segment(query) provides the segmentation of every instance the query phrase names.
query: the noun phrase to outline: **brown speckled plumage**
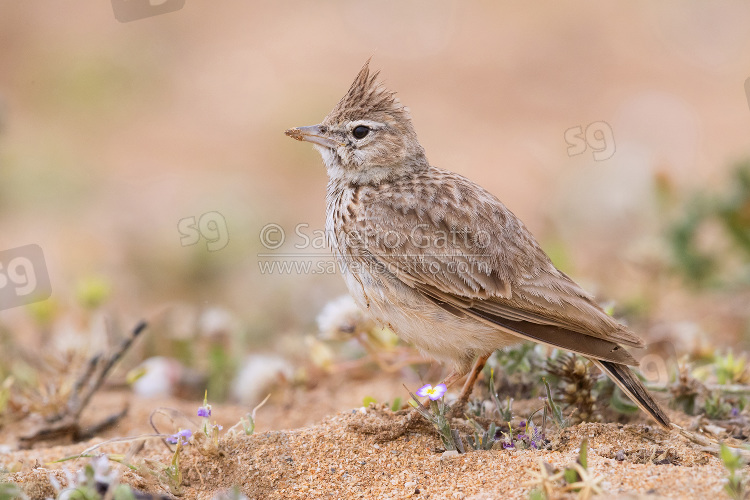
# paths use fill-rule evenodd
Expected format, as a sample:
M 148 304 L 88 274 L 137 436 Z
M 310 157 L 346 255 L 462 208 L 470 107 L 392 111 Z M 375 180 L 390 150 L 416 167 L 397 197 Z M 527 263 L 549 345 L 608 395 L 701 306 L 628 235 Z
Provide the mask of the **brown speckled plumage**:
M 555 267 L 523 223 L 493 195 L 463 176 L 430 165 L 413 129 L 408 110 L 370 74 L 366 63 L 347 93 L 320 125 L 290 129 L 287 135 L 313 143 L 323 157 L 329 176 L 326 231 L 352 296 L 377 319 L 390 326 L 400 336 L 436 358 L 454 363 L 458 376 L 468 372 L 474 357 L 485 357 L 494 350 L 526 339 L 569 350 L 591 358 L 646 411 L 665 427 L 670 421 L 626 365 L 637 364 L 623 346 L 639 347 L 644 344 L 635 334 L 606 314 L 582 288 Z

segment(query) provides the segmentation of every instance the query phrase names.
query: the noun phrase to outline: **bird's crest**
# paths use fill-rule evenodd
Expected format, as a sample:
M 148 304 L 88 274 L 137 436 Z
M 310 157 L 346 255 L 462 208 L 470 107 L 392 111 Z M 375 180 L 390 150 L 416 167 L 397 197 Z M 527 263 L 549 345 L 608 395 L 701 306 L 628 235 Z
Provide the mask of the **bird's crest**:
M 328 115 L 325 120 L 326 122 L 337 123 L 372 117 L 380 113 L 390 114 L 395 116 L 407 113 L 406 109 L 395 96 L 394 92 L 387 90 L 377 79 L 379 72 L 370 75 L 369 64 L 369 58 L 360 71 L 346 94 Z

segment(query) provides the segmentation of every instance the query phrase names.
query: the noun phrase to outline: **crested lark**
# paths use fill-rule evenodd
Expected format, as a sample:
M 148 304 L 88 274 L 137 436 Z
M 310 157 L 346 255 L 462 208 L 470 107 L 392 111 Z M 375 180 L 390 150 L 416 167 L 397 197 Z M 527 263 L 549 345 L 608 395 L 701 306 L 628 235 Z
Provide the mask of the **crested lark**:
M 575 352 L 590 358 L 643 410 L 668 429 L 669 419 L 627 365 L 638 364 L 622 346 L 643 347 L 643 340 L 606 314 L 572 279 L 556 268 L 523 223 L 493 195 L 463 176 L 430 165 L 413 128 L 408 110 L 369 73 L 368 60 L 345 95 L 319 125 L 287 129 L 287 136 L 312 143 L 322 156 L 328 172 L 326 233 L 349 290 L 357 303 L 407 341 L 435 358 L 453 363 L 454 371 L 445 381 L 449 385 L 471 371 L 459 401 L 463 406 L 482 367 L 494 350 L 526 340 Z

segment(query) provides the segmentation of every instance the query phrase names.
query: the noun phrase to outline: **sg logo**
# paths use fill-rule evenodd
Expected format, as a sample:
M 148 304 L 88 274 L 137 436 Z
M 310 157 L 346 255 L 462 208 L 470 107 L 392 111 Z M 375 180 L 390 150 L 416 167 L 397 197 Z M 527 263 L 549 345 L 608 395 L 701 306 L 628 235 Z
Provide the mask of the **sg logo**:
M 569 146 L 567 150 L 569 156 L 574 156 L 584 153 L 589 146 L 593 151 L 593 157 L 595 161 L 602 161 L 611 158 L 615 151 L 615 143 L 612 129 L 608 123 L 603 121 L 598 121 L 590 124 L 586 127 L 585 132 L 581 126 L 573 127 L 565 131 L 564 136 L 566 141 Z
M 51 295 L 50 281 L 42 249 L 39 245 L 31 244 L 24 246 L 0 252 L 0 310 L 6 309 L 48 299 Z
M 182 219 L 178 222 L 178 230 L 181 236 L 181 246 L 189 246 L 197 244 L 202 236 L 207 240 L 206 245 L 209 252 L 217 251 L 223 249 L 228 244 L 229 238 L 227 224 L 225 218 L 218 212 L 214 211 L 205 213 L 196 220 L 196 217 L 190 217 Z
M 670 381 L 670 375 L 677 371 L 677 355 L 673 344 L 667 341 L 660 341 L 647 345 L 642 353 L 635 353 L 640 364 L 640 370 L 642 374 L 648 382 L 659 385 L 667 385 Z
M 186 0 L 111 0 L 115 17 L 119 22 L 124 23 L 145 18 L 173 12 L 182 9 Z

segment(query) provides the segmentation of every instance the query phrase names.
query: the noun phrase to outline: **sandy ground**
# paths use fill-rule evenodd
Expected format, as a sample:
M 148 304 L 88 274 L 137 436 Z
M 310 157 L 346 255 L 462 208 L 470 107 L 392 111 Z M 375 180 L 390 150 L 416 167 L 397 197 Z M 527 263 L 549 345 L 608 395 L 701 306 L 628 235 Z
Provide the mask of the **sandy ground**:
M 191 444 L 181 452 L 182 498 L 209 499 L 221 491 L 237 485 L 248 498 L 403 498 L 462 499 L 527 498 L 540 460 L 560 468 L 575 462 L 582 439 L 589 439 L 589 472 L 602 477 L 600 486 L 610 498 L 726 498 L 723 487 L 727 473 L 719 460 L 678 435 L 665 433 L 645 423 L 629 424 L 583 424 L 550 434 L 548 449 L 474 451 L 455 457 L 444 457 L 438 435 L 428 426 L 410 426 L 403 435 L 403 417 L 381 408 L 357 409 L 360 394 L 391 394 L 399 377 L 368 381 L 333 377 L 311 389 L 289 389 L 258 412 L 258 432 L 251 436 L 226 434 L 226 430 L 243 416 L 248 408 L 228 405 L 213 406 L 213 417 L 225 427 L 218 448 Z M 11 451 L 0 456 L 0 466 L 12 472 L 6 479 L 20 483 L 34 499 L 53 494 L 48 477 L 52 473 L 65 484 L 63 468 L 75 470 L 86 464 L 86 458 L 53 465 L 54 460 L 77 454 L 112 437 L 132 436 L 152 432 L 147 423 L 149 414 L 160 405 L 194 415 L 199 402 L 138 400 L 125 391 L 109 391 L 98 396 L 87 413 L 87 419 L 118 409 L 126 402 L 130 402 L 130 414 L 114 429 L 89 442 Z M 171 454 L 159 440 L 151 440 L 130 462 L 147 465 L 157 471 L 170 463 Z M 122 480 L 145 492 L 169 494 L 166 482 L 148 474 L 125 471 Z M 0 436 L 6 443 L 24 426 L 31 427 L 31 421 L 4 428 Z M 97 452 L 127 453 L 129 442 L 103 445 Z M 576 498 L 573 493 L 564 493 L 561 483 L 553 489 L 558 498 Z M 688 424 L 685 418 L 673 412 L 672 417 L 682 425 Z M 349 411 L 335 412 L 330 408 L 352 405 Z M 162 421 L 163 431 L 173 431 Z
M 453 498 L 464 499 L 527 498 L 534 472 L 542 460 L 558 468 L 574 463 L 582 438 L 590 439 L 589 470 L 592 475 L 604 477 L 600 485 L 611 498 L 637 498 L 639 494 L 652 498 L 722 498 L 725 471 L 718 459 L 696 449 L 680 438 L 639 425 L 584 424 L 565 430 L 551 441 L 552 450 L 497 450 L 474 452 L 444 459 L 437 436 L 430 432 L 409 433 L 391 442 L 380 441 L 377 435 L 362 433 L 362 426 L 388 427 L 397 423 L 385 413 L 371 409 L 364 413 L 357 411 L 337 414 L 314 426 L 284 431 L 274 431 L 222 440 L 216 453 L 203 453 L 195 446 L 188 446 L 180 456 L 185 498 L 210 499 L 219 491 L 237 485 L 250 498 Z M 9 479 L 21 482 L 31 494 L 49 494 L 48 478 L 51 466 L 45 464 L 47 460 L 80 452 L 91 443 L 14 453 L 2 458 L 3 466 L 23 460 L 24 471 L 10 475 Z M 160 443 L 149 443 L 142 453 L 143 457 L 167 464 L 171 456 Z M 122 477 L 125 482 L 152 492 L 164 486 L 129 471 Z M 112 452 L 125 452 L 127 445 L 113 445 L 102 448 Z M 562 487 L 555 489 L 562 496 Z

